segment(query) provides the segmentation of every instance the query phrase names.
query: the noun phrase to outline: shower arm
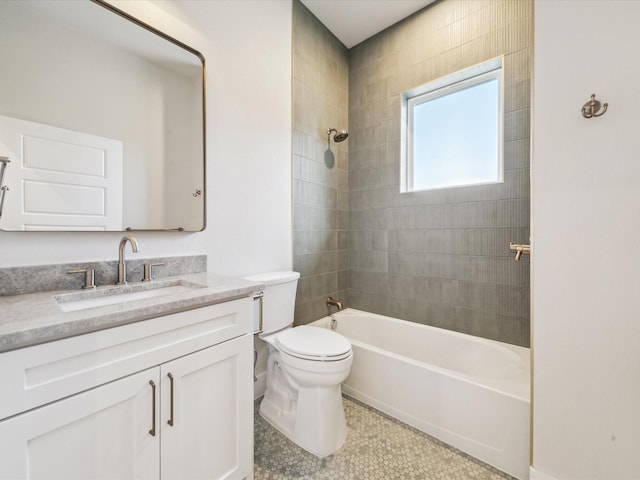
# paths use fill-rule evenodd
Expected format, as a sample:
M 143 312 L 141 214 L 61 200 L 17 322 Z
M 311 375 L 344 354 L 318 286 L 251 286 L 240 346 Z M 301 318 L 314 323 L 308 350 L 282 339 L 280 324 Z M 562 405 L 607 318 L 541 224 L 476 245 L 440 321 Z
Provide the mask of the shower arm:
M 337 129 L 333 128 L 328 128 L 327 131 L 327 143 L 329 150 L 330 148 L 331 133 L 333 132 L 337 133 Z

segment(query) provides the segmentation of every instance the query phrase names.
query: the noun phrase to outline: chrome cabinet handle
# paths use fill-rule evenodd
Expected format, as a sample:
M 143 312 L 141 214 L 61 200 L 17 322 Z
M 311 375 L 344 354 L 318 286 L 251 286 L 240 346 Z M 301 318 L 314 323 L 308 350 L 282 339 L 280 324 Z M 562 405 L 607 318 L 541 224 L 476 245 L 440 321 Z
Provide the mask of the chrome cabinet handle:
M 168 373 L 167 375 L 170 381 L 170 418 L 167 423 L 171 426 L 174 426 L 174 378 L 172 374 Z
M 150 379 L 149 384 L 151 385 L 152 389 L 152 427 L 150 431 L 149 429 L 149 434 L 154 437 L 156 436 L 156 385 L 154 381 Z

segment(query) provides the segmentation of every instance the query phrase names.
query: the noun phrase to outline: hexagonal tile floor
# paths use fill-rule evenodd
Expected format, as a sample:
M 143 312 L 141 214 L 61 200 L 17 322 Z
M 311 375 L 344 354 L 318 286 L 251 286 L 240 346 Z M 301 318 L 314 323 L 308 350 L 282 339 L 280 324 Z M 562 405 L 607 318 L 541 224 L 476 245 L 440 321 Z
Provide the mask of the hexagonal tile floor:
M 295 445 L 258 415 L 256 405 L 255 424 L 254 480 L 397 480 L 490 480 L 515 479 L 415 429 L 348 397 L 343 399 L 349 433 L 345 445 L 336 453 L 321 460 Z

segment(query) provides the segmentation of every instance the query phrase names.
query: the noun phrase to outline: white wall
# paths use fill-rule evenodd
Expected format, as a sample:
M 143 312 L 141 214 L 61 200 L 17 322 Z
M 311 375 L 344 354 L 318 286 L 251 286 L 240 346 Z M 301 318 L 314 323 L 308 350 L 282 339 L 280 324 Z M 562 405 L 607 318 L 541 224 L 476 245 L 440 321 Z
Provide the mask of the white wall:
M 640 479 L 640 256 L 635 248 L 640 232 L 640 127 L 638 118 L 640 66 L 637 48 L 640 43 L 640 2 L 603 0 L 579 2 L 573 0 L 535 1 L 534 131 L 532 180 L 533 246 L 533 468 L 543 476 L 560 479 Z M 592 93 L 610 104 L 607 114 L 597 119 L 584 120 L 579 111 Z
M 207 60 L 207 229 L 201 233 L 137 233 L 142 256 L 205 254 L 209 256 L 209 272 L 238 275 L 275 269 L 290 269 L 292 264 L 291 229 L 291 2 L 287 0 L 221 1 L 139 1 L 113 0 L 114 5 L 201 51 Z M 0 267 L 115 259 L 120 233 L 18 233 L 0 232 Z

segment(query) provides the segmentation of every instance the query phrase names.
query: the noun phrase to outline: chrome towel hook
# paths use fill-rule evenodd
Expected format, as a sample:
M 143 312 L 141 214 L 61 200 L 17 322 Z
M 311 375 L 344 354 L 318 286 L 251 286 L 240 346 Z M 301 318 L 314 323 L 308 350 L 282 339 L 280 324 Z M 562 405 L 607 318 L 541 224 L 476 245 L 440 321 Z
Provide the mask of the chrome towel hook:
M 606 112 L 608 107 L 608 103 L 601 104 L 598 100 L 595 99 L 595 94 L 591 94 L 591 100 L 584 104 L 582 108 L 582 113 L 583 117 L 588 119 L 602 116 Z M 601 107 L 602 107 L 602 111 L 600 112 Z

